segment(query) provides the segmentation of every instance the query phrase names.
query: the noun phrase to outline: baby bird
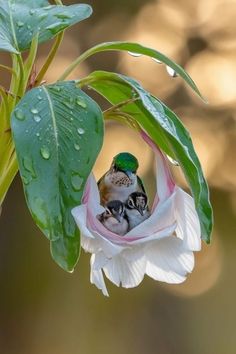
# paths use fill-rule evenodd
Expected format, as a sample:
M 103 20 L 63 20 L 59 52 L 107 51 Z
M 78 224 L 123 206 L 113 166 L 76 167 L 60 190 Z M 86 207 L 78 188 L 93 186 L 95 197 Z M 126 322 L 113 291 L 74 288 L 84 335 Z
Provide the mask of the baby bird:
M 129 195 L 129 196 L 126 202 L 126 214 L 128 219 L 129 225 L 129 230 L 133 229 L 135 227 L 145 220 L 150 216 L 150 212 L 148 206 L 148 201 L 147 196 L 145 193 L 139 192 L 134 192 Z
M 108 202 L 105 207 L 105 211 L 101 214 L 98 217 L 99 221 L 109 230 L 112 232 L 122 236 L 127 233 L 129 225 L 128 226 L 128 221 L 126 216 L 125 207 L 124 203 L 118 200 L 115 200 Z
M 137 191 L 145 193 L 143 184 L 141 179 L 136 174 L 138 167 L 138 161 L 135 156 L 131 154 L 126 152 L 122 152 L 115 156 L 111 165 L 110 169 L 102 176 L 98 182 L 98 186 L 100 194 L 101 200 L 101 204 L 104 205 L 108 202 L 112 200 L 119 200 L 125 203 L 130 193 Z

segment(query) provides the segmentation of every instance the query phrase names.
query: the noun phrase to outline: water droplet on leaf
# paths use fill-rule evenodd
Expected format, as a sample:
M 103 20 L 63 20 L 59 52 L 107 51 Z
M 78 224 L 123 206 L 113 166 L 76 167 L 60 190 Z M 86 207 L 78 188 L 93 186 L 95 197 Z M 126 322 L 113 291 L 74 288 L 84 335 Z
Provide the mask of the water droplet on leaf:
M 152 57 L 152 60 L 157 63 L 159 64 L 163 64 L 162 63 L 161 61 L 157 59 Z
M 142 54 L 128 51 L 128 55 L 129 54 L 134 57 L 138 57 L 142 56 Z
M 29 157 L 24 157 L 23 160 L 23 165 L 26 171 L 30 172 L 31 176 L 34 178 L 36 178 L 36 174 L 34 168 L 32 159 Z
M 34 8 L 33 10 L 32 8 L 29 12 L 30 15 L 33 15 L 35 12 Z
M 75 150 L 79 151 L 80 149 L 80 148 L 79 144 L 75 143 L 74 146 Z
M 36 123 L 37 121 L 37 123 L 41 121 L 41 117 L 37 115 L 36 114 L 33 118 Z
M 77 105 L 81 106 L 82 108 L 86 108 L 87 106 L 87 104 L 82 100 L 80 99 L 82 98 L 77 98 L 76 101 Z
M 38 112 L 38 110 L 34 108 L 32 108 L 31 111 L 33 114 L 37 114 Z
M 85 133 L 85 130 L 82 128 L 78 128 L 77 130 L 78 134 L 80 134 L 81 135 Z
M 62 14 L 57 14 L 54 16 L 60 19 L 68 19 L 72 18 L 72 16 L 64 13 L 60 13 Z
M 168 159 L 173 165 L 178 166 L 179 166 L 179 163 L 171 157 L 168 155 L 166 155 Z
M 40 153 L 43 158 L 47 160 L 50 158 L 50 152 L 48 148 L 49 147 L 43 146 L 42 146 L 40 150 Z
M 24 26 L 24 23 L 20 21 L 18 21 L 17 24 L 18 27 L 20 27 Z
M 38 100 L 42 100 L 43 99 L 42 96 L 39 95 L 37 96 Z
M 23 176 L 21 177 L 24 184 L 27 185 L 30 183 L 31 179 L 25 176 Z
M 166 66 L 166 69 L 168 73 L 171 77 L 177 77 L 178 76 L 174 69 L 170 68 L 172 67 Z
M 79 174 L 74 174 L 71 176 L 71 180 L 72 186 L 75 191 L 79 191 L 80 190 L 83 183 L 83 178 L 81 178 Z
M 19 120 L 24 120 L 25 118 L 25 116 L 23 112 L 19 109 L 15 112 L 15 117 Z

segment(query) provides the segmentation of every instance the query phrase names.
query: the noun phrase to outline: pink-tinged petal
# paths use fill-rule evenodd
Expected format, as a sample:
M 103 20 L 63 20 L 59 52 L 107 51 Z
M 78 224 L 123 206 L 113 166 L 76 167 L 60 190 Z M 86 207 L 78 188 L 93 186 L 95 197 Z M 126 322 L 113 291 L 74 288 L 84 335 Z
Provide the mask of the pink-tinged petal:
M 178 188 L 176 194 L 175 212 L 177 223 L 176 233 L 178 238 L 182 239 L 184 244 L 187 249 L 194 251 L 199 251 L 201 248 L 201 232 L 199 219 L 196 211 L 193 198 L 185 192 L 180 188 Z
M 89 209 L 93 216 L 94 215 L 95 216 L 104 212 L 105 209 L 100 205 L 100 197 L 98 188 L 97 183 L 93 174 L 92 172 L 88 178 L 85 188 L 82 200 L 83 204 L 87 204 Z
M 76 207 L 71 210 L 72 216 L 73 216 L 76 223 L 79 228 L 81 233 L 86 237 L 91 238 L 93 239 L 94 237 L 90 229 L 88 229 L 87 224 L 87 206 L 84 204 L 81 205 Z
M 134 258 L 129 261 L 122 256 L 122 254 L 112 258 L 108 262 L 103 268 L 105 274 L 108 279 L 116 285 L 120 286 L 127 288 L 131 288 L 139 285 L 143 279 L 145 272 L 146 264 L 146 260 L 144 255 L 137 258 L 134 252 Z
M 91 268 L 90 277 L 90 282 L 95 285 L 98 289 L 102 290 L 104 296 L 109 296 L 104 280 L 103 274 L 101 269 L 97 270 L 93 267 L 95 259 L 95 255 L 94 254 L 91 256 L 90 263 Z
M 141 135 L 145 141 L 151 148 L 155 154 L 156 160 L 156 181 L 157 195 L 155 196 L 153 208 L 155 208 L 158 201 L 162 201 L 166 199 L 173 193 L 175 186 L 175 184 L 171 175 L 171 174 L 166 156 L 164 155 L 158 147 L 150 138 L 145 132 L 142 132 Z
M 181 240 L 177 237 L 171 236 L 149 244 L 149 247 L 146 247 L 145 252 L 147 260 L 146 274 L 152 278 L 161 281 L 169 283 L 179 283 L 183 282 L 186 278 L 187 273 L 191 272 L 194 266 L 194 256 L 192 252 L 186 251 Z

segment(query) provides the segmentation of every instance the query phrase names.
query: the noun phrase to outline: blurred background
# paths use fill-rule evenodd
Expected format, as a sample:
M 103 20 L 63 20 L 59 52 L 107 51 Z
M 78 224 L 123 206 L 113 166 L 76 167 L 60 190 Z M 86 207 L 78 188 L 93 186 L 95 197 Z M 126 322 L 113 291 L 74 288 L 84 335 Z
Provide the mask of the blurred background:
M 111 298 L 104 298 L 100 291 L 89 283 L 89 254 L 82 253 L 76 271 L 72 274 L 65 273 L 51 260 L 48 242 L 33 223 L 25 204 L 20 179 L 16 178 L 5 201 L 0 221 L 0 354 L 7 354 L 155 354 L 236 354 L 235 318 L 236 314 L 235 298 L 236 248 L 236 165 L 235 161 L 236 141 L 236 0 L 122 0 L 114 2 L 106 0 L 87 0 L 94 10 L 92 18 L 68 30 L 57 58 L 46 78 L 48 82 L 53 82 L 67 65 L 85 49 L 102 41 L 119 40 L 137 41 L 161 51 L 180 64 L 188 71 L 209 103 L 205 105 L 186 86 L 181 78 L 171 78 L 163 66 L 145 57 L 136 58 L 124 53 L 104 53 L 93 57 L 73 73 L 72 78 L 81 77 L 96 69 L 115 71 L 130 75 L 142 82 L 143 86 L 159 97 L 177 113 L 191 133 L 211 190 L 211 196 L 215 217 L 215 224 L 212 244 L 196 254 L 196 267 L 183 285 L 166 285 L 146 278 L 139 287 L 129 290 L 118 288 L 107 282 Z M 108 167 L 115 153 L 126 150 L 135 154 L 140 161 L 140 174 L 144 179 L 151 195 L 153 191 L 153 157 L 150 151 L 129 128 L 114 123 L 107 125 L 104 146 L 94 170 L 98 178 Z M 41 46 L 37 67 L 39 68 L 50 47 L 51 43 Z M 178 167 L 174 167 L 173 172 L 178 182 L 183 188 L 188 188 Z M 8 57 L 0 53 L 1 61 Z M 65 5 L 76 2 L 64 1 Z

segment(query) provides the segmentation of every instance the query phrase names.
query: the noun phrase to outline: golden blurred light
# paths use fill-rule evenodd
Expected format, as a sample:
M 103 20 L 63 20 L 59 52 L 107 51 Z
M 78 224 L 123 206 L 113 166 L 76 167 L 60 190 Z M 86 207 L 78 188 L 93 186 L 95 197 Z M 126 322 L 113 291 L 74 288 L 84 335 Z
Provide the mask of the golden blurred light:
M 52 83 L 56 81 L 60 76 L 76 57 L 80 54 L 78 44 L 71 36 L 65 35 L 64 39 L 58 52 L 56 56 L 48 70 L 44 78 L 47 83 Z M 78 79 L 84 76 L 88 75 L 89 71 L 86 63 L 82 63 L 68 76 L 67 80 Z M 36 65 L 37 71 L 39 71 L 41 67 L 44 63 L 47 57 L 49 50 L 47 52 L 44 50 L 37 60 Z
M 224 53 L 219 54 L 219 53 L 208 50 L 201 52 L 192 58 L 188 63 L 186 69 L 191 76 L 195 78 L 195 80 L 203 95 L 208 100 L 210 105 L 216 107 L 226 107 L 233 104 L 236 105 L 236 64 L 235 66 L 236 58 L 236 54 Z M 188 92 L 192 91 L 188 87 Z M 196 99 L 192 93 L 190 94 Z
M 236 46 L 236 23 L 235 19 L 236 15 L 236 2 L 231 0 L 232 1 L 218 0 L 210 0 L 206 1 L 201 1 L 197 3 L 199 4 L 198 11 L 198 15 L 202 22 L 199 28 L 199 32 L 208 40 L 210 47 L 215 48 L 221 50 L 235 50 Z
M 185 54 L 185 35 L 183 30 L 185 22 L 185 18 L 183 14 L 180 10 L 164 5 L 160 5 L 156 2 L 144 6 L 140 11 L 135 20 L 127 31 L 125 39 L 128 41 L 136 42 L 154 48 L 168 56 L 179 63 Z M 145 57 L 132 58 L 125 53 L 120 53 L 120 70 L 124 71 L 131 76 L 142 82 L 145 87 L 156 94 L 161 98 L 163 98 L 172 93 L 178 86 L 182 82 L 178 79 L 173 80 L 169 77 L 163 65 L 158 64 L 149 58 Z
M 222 271 L 223 261 L 223 252 L 221 244 L 217 235 L 214 234 L 213 241 L 211 245 L 207 245 L 202 241 L 202 250 L 195 253 L 195 267 L 192 274 L 190 274 L 185 282 L 181 284 L 176 285 L 162 284 L 162 286 L 173 294 L 178 296 L 185 297 L 192 297 L 201 295 L 205 293 L 211 289 L 216 285 L 218 281 Z
M 118 153 L 127 151 L 137 157 L 139 164 L 139 168 L 138 173 L 141 177 L 147 172 L 151 164 L 153 159 L 151 150 L 143 140 L 138 134 L 138 133 L 124 125 L 117 124 L 117 123 L 106 123 L 106 129 L 103 148 L 102 149 L 94 168 L 95 177 L 98 179 L 108 170 L 111 164 L 113 157 Z
M 207 112 L 202 112 L 194 109 L 188 110 L 184 108 L 180 108 L 178 111 L 178 115 L 190 132 L 195 150 L 199 158 L 205 176 L 210 184 L 215 185 L 219 178 L 219 166 L 223 167 L 227 148 L 227 139 L 224 130 L 221 126 L 221 122 L 213 117 L 208 116 Z M 178 166 L 173 168 L 173 173 L 178 184 L 186 188 L 187 184 L 183 174 Z

